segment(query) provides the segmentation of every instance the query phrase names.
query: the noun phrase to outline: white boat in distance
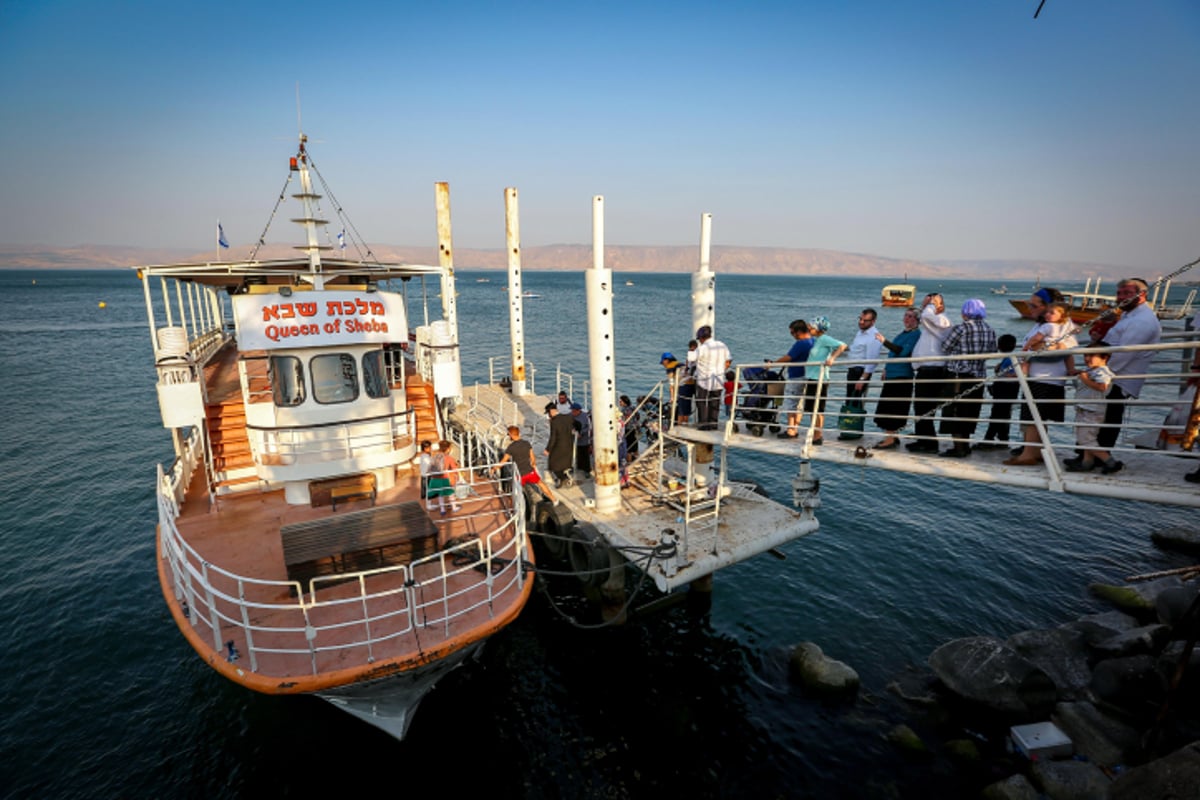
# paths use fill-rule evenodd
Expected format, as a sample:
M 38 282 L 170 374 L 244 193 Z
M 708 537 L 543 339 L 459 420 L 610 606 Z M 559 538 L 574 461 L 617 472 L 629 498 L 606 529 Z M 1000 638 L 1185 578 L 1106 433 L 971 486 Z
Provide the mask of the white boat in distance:
M 418 703 L 440 677 L 480 650 L 487 638 L 517 618 L 533 589 L 523 495 L 491 468 L 497 453 L 483 448 L 456 446 L 463 467 L 446 472 L 451 498 L 425 499 L 414 460 L 421 440 L 450 439 L 439 410 L 440 399 L 461 393 L 454 317 L 417 328 L 411 340 L 403 294 L 390 291 L 392 281 L 438 279 L 444 297 L 453 297 L 452 272 L 444 268 L 326 257 L 315 171 L 302 136 L 288 172 L 302 210 L 294 220 L 302 229 L 301 255 L 285 259 L 220 262 L 140 267 L 149 316 L 163 425 L 171 431 L 175 458 L 158 469 L 158 573 L 168 607 L 182 634 L 207 664 L 240 686 L 270 694 L 315 694 L 402 739 Z

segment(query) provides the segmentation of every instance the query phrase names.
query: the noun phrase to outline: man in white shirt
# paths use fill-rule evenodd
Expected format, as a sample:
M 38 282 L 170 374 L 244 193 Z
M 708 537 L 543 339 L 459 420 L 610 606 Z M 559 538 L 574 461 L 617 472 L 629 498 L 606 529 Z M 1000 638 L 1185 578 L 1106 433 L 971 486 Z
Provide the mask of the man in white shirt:
M 705 325 L 698 329 L 696 337 L 700 344 L 696 351 L 697 356 L 695 369 L 697 408 L 697 425 L 700 430 L 716 430 L 720 404 L 724 391 L 724 374 L 731 364 L 730 351 L 724 343 L 712 338 L 712 327 Z
M 913 358 L 937 356 L 937 360 L 924 361 L 915 363 L 916 385 L 913 411 L 916 416 L 915 433 L 920 438 L 905 445 L 909 451 L 937 453 L 939 449 L 932 415 L 947 392 L 947 373 L 942 345 L 952 326 L 950 319 L 944 314 L 944 298 L 939 293 L 931 293 L 926 295 L 922 303 L 919 326 L 921 334 L 912 352 Z
M 858 322 L 858 330 L 849 346 L 847 358 L 852 361 L 873 361 L 879 357 L 881 344 L 877 336 L 879 332 L 876 326 L 877 313 L 875 309 L 867 308 L 862 310 Z M 847 386 L 846 395 L 847 399 L 860 397 L 865 394 L 876 365 L 872 363 L 852 366 L 847 369 Z
M 1147 372 L 1156 352 L 1149 351 L 1113 352 L 1107 366 L 1116 376 L 1108 395 L 1104 423 L 1097 438 L 1101 449 L 1109 450 L 1116 444 L 1125 412 L 1125 400 L 1138 397 Z M 1118 283 L 1116 292 L 1117 304 L 1122 311 L 1121 319 L 1101 337 L 1110 345 L 1132 345 L 1155 344 L 1161 340 L 1161 325 L 1153 309 L 1147 302 L 1147 283 L 1141 278 L 1127 278 Z

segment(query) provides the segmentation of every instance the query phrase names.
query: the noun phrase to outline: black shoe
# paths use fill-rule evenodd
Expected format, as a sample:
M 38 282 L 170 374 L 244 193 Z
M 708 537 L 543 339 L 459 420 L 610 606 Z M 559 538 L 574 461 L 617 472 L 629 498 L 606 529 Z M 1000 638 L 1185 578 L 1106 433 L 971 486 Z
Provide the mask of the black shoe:
M 1010 453 L 1014 456 L 1019 456 L 1024 452 L 1024 447 L 1014 447 L 1010 449 Z
M 939 450 L 937 443 L 921 440 L 916 441 L 905 444 L 906 449 L 912 452 L 936 452 Z
M 1123 467 L 1123 462 L 1111 459 L 1109 461 L 1101 465 L 1101 472 L 1106 475 L 1113 474 L 1120 471 Z
M 954 458 L 964 458 L 969 457 L 971 452 L 969 447 L 956 446 L 949 450 L 942 451 L 937 454 L 941 457 Z
M 1067 472 L 1091 472 L 1097 465 L 1093 462 L 1083 462 L 1077 459 L 1066 459 L 1063 463 Z
M 1192 483 L 1200 483 L 1200 468 L 1195 471 L 1190 473 L 1185 474 L 1184 477 L 1185 480 Z

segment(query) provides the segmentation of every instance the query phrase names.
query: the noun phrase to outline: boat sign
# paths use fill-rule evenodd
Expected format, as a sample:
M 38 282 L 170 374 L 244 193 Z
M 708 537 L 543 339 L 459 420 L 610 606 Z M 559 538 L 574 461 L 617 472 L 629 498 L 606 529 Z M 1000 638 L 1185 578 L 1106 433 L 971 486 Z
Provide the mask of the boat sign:
M 367 300 L 358 292 L 325 291 L 309 300 L 275 294 L 236 295 L 232 298 L 241 348 L 267 350 L 285 348 L 310 347 L 403 341 L 407 334 L 406 318 L 401 297 L 381 292 L 372 293 Z

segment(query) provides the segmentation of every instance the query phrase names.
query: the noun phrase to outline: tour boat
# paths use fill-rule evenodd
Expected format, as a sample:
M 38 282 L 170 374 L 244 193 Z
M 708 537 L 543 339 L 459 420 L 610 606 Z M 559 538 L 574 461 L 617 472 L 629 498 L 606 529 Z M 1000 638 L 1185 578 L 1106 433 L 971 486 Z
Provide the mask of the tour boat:
M 916 285 L 906 284 L 891 284 L 883 287 L 882 291 L 881 304 L 886 307 L 901 307 L 908 308 L 913 306 L 916 293 Z
M 480 651 L 487 639 L 517 618 L 533 589 L 522 493 L 491 470 L 499 453 L 485 444 L 455 436 L 459 469 L 447 475 L 451 497 L 424 498 L 416 458 L 421 440 L 446 440 L 445 403 L 461 393 L 452 268 L 380 263 L 372 258 L 326 257 L 325 226 L 314 176 L 324 185 L 301 137 L 288 171 L 303 241 L 297 257 L 257 260 L 257 247 L 246 260 L 141 266 L 163 425 L 172 433 L 174 459 L 157 470 L 157 570 L 170 614 L 188 642 L 211 668 L 241 686 L 268 694 L 314 694 L 402 739 L 420 700 L 443 675 Z M 439 281 L 443 318 L 410 331 L 401 284 Z

